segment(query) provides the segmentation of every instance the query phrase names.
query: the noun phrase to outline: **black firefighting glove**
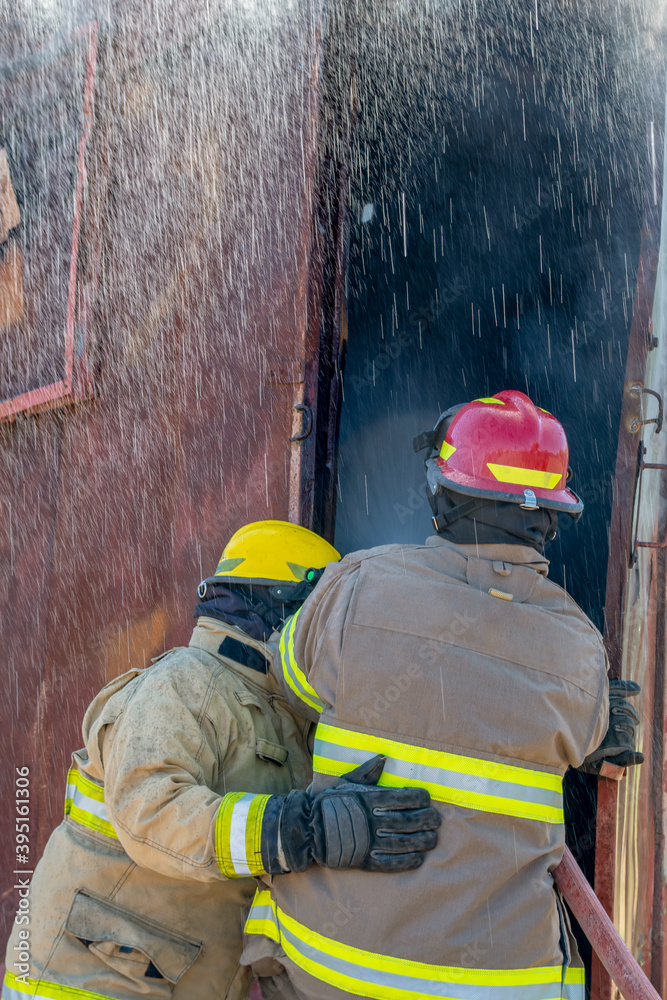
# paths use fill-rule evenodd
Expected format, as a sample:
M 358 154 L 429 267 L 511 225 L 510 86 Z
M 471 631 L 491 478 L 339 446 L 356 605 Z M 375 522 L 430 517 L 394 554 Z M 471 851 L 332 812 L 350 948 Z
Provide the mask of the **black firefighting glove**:
M 388 873 L 418 868 L 423 862 L 423 852 L 435 848 L 441 816 L 430 804 L 430 794 L 423 788 L 376 787 L 386 760 L 379 754 L 341 778 L 335 786 L 315 794 L 294 790 L 284 797 L 274 795 L 267 804 L 262 824 L 261 846 L 262 860 L 266 873 L 304 872 L 314 861 L 324 867 L 342 869 L 349 868 Z
M 613 679 L 609 681 L 609 706 L 610 720 L 607 732 L 600 746 L 586 757 L 579 769 L 586 773 L 599 774 L 603 762 L 607 761 L 621 767 L 626 767 L 641 764 L 644 760 L 643 754 L 636 749 L 636 729 L 640 720 L 638 710 L 627 700 L 641 692 L 640 684 L 629 680 Z

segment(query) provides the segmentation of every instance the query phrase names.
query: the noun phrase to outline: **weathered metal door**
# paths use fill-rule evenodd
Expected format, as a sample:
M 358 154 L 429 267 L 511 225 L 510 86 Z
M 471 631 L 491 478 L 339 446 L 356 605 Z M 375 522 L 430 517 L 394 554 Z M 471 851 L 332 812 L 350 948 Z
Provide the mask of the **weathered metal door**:
M 330 367 L 336 365 L 335 335 L 339 327 L 343 229 L 337 206 L 341 156 L 333 153 L 322 111 L 328 13 L 322 0 L 191 3 L 186 0 L 114 1 L 93 21 L 86 4 L 55 5 L 40 17 L 15 11 L 0 29 L 0 221 L 0 531 L 3 691 L 0 707 L 2 751 L 2 901 L 5 926 L 17 908 L 13 870 L 32 870 L 51 829 L 60 821 L 69 753 L 79 746 L 81 717 L 89 699 L 108 679 L 188 639 L 196 585 L 212 569 L 229 534 L 251 519 L 280 518 L 313 522 L 312 483 L 330 459 L 326 434 Z M 27 852 L 15 838 L 16 768 L 29 767 L 30 840 Z

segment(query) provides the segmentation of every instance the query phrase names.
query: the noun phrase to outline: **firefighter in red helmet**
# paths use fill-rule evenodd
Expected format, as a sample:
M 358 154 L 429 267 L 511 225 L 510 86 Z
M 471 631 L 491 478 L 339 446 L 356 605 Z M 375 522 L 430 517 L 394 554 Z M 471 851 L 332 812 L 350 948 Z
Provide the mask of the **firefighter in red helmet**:
M 415 440 L 417 447 L 426 446 L 430 449 L 426 462 L 427 478 L 431 497 L 437 497 L 442 490 L 474 498 L 466 508 L 466 513 L 482 510 L 484 500 L 503 501 L 519 505 L 521 510 L 560 511 L 578 519 L 583 509 L 583 502 L 566 484 L 569 477 L 568 462 L 568 445 L 563 427 L 553 415 L 535 405 L 521 392 L 509 390 L 445 411 L 432 431 Z M 449 509 L 445 523 L 453 523 L 452 513 Z M 519 521 L 527 520 L 519 515 Z
M 544 545 L 556 532 L 558 514 L 579 517 L 584 504 L 568 485 L 568 443 L 560 422 L 519 391 L 504 391 L 445 412 L 433 429 L 415 440 L 417 451 L 427 447 L 426 467 L 435 533 L 424 545 L 390 545 L 351 554 L 328 566 L 314 591 L 284 629 L 274 666 L 288 700 L 316 722 L 313 789 L 324 790 L 349 768 L 382 753 L 386 760 L 380 784 L 427 788 L 443 819 L 440 841 L 411 880 L 316 868 L 277 877 L 258 891 L 248 916 L 243 960 L 261 976 L 266 996 L 327 999 L 443 996 L 469 1000 L 584 998 L 584 971 L 551 875 L 564 849 L 562 782 L 567 767 L 580 768 L 602 742 L 609 723 L 606 658 L 600 634 L 566 592 L 548 579 Z M 633 710 L 615 715 L 609 755 L 635 762 Z

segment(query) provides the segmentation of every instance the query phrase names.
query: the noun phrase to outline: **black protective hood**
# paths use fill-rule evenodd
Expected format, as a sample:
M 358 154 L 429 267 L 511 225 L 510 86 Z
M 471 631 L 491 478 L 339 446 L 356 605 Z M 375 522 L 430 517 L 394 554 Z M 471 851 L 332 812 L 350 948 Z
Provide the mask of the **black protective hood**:
M 266 642 L 273 632 L 281 628 L 285 620 L 301 606 L 302 600 L 283 602 L 274 594 L 277 588 L 264 585 L 231 585 L 224 583 L 209 583 L 205 590 L 205 597 L 196 605 L 194 616 L 212 618 L 239 629 L 253 639 Z M 220 654 L 266 674 L 268 664 L 264 656 L 257 650 L 228 635 L 219 648 Z
M 450 541 L 459 544 L 495 544 L 499 543 L 529 545 L 543 555 L 545 543 L 555 537 L 558 517 L 555 511 L 544 508 L 527 510 L 514 503 L 481 499 L 467 503 L 472 499 L 441 488 L 436 496 L 430 497 L 431 506 L 439 521 L 438 534 Z M 457 509 L 465 505 L 464 511 L 457 517 Z M 452 520 L 447 523 L 448 517 L 453 515 Z
M 217 619 L 239 628 L 253 638 L 262 641 L 267 641 L 274 630 L 280 630 L 285 620 L 299 609 L 308 593 L 297 591 L 296 587 L 285 587 L 287 600 L 280 597 L 280 590 L 277 586 L 221 583 L 207 581 L 204 597 L 195 607 L 194 617 L 205 616 Z

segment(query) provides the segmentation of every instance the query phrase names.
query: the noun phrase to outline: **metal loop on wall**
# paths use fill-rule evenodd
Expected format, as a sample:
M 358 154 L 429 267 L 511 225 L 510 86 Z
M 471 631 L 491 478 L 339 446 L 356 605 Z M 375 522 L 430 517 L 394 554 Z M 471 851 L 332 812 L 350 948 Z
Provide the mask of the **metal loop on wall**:
M 294 406 L 294 409 L 299 412 L 303 412 L 305 417 L 302 432 L 290 437 L 290 442 L 297 442 L 303 440 L 308 437 L 312 430 L 313 422 L 313 416 L 311 408 L 305 404 L 299 403 Z
M 642 454 L 638 476 L 638 481 L 637 502 L 636 509 L 638 522 L 640 509 L 643 474 L 645 470 L 656 470 L 667 471 L 667 464 L 661 463 L 645 463 L 643 459 L 646 449 L 641 444 Z M 637 548 L 659 549 L 667 547 L 667 527 L 664 536 L 662 540 L 657 542 L 641 541 L 637 539 L 637 524 L 634 531 L 634 539 L 631 551 L 630 562 L 630 566 L 633 566 L 637 557 Z
M 663 415 L 664 409 L 662 396 L 656 391 L 637 383 L 629 387 L 627 391 L 635 395 L 649 395 L 655 398 L 658 403 L 658 413 L 657 417 L 643 420 L 636 419 L 631 422 L 630 430 L 633 434 L 639 431 L 642 426 L 655 423 L 656 427 L 655 433 L 660 433 L 663 423 Z

